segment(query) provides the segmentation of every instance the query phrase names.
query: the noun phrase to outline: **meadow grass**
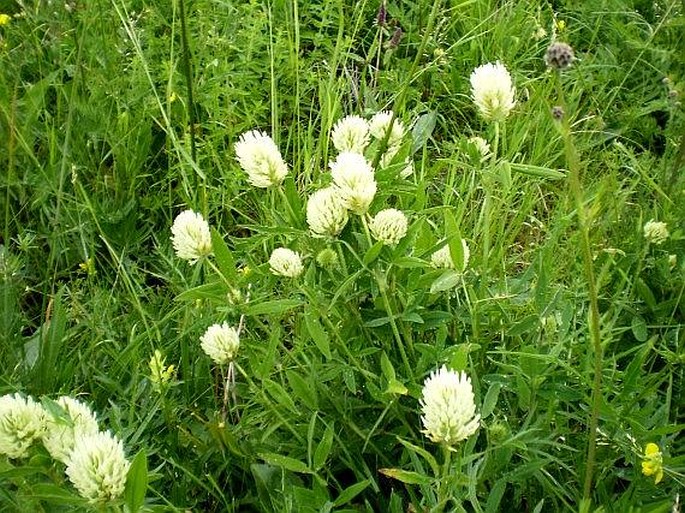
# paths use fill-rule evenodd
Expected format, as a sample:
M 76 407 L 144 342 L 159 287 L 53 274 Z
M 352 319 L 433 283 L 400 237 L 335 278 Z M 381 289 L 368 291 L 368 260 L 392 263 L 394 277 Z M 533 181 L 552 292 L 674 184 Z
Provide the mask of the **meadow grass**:
M 22 393 L 55 410 L 52 398 L 76 396 L 96 412 L 100 428 L 122 439 L 131 466 L 124 494 L 109 502 L 87 502 L 38 441 L 19 459 L 0 454 L 0 510 L 5 511 L 469 511 L 676 512 L 685 482 L 683 388 L 685 305 L 684 184 L 685 4 L 675 0 L 536 1 L 436 0 L 382 2 L 251 0 L 28 2 L 4 0 L 0 12 L 10 15 L 0 27 L 0 341 L 0 394 Z M 337 238 L 313 237 L 305 217 L 309 195 L 331 183 L 329 165 L 338 155 L 329 135 L 338 120 L 352 114 L 367 118 L 389 109 L 408 131 L 393 161 L 380 165 L 389 133 L 368 150 L 378 186 L 369 214 L 393 207 L 408 216 L 408 232 L 396 246 L 374 242 L 364 216 L 354 215 Z M 422 430 L 423 380 L 443 365 L 470 376 L 481 425 L 475 434 L 453 445 L 432 442 Z M 291 172 L 279 186 L 252 187 L 236 159 L 235 142 L 253 128 L 271 134 Z M 489 123 L 473 103 L 469 78 L 476 66 L 499 61 L 506 66 L 516 87 L 516 106 L 504 120 Z M 211 227 L 212 255 L 192 264 L 175 255 L 170 229 L 179 212 L 189 209 L 201 214 Z M 228 365 L 217 365 L 201 349 L 200 339 L 211 324 L 241 325 L 239 356 Z M 278 246 L 298 251 L 305 271 L 297 278 L 275 276 L 267 262 Z M 554 72 L 545 65 L 544 54 L 552 41 L 569 42 L 577 57 L 569 69 Z M 431 255 L 445 245 L 464 272 L 432 266 Z M 644 235 L 649 220 L 667 223 L 669 237 L 661 243 Z M 492 153 L 484 159 L 469 138 L 487 139 Z M 648 442 L 657 444 L 661 463 L 644 456 Z M 9 425 L 0 414 L 0 449 Z M 414 173 L 400 177 L 407 158 Z M 150 368 L 156 350 L 165 361 Z

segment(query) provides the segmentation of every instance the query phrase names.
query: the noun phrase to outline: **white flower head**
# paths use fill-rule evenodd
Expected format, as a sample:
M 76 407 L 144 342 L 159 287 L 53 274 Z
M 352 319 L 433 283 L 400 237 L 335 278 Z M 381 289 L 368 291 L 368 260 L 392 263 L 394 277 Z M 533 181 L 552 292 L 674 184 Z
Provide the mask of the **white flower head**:
M 499 61 L 494 64 L 488 63 L 477 67 L 472 73 L 470 77 L 473 99 L 482 116 L 489 121 L 501 121 L 505 119 L 516 104 L 515 91 L 510 74 L 505 67 Z
M 98 432 L 77 439 L 67 462 L 66 474 L 81 496 L 93 503 L 112 501 L 123 495 L 130 463 L 126 458 L 121 440 L 107 432 Z
M 309 198 L 306 209 L 306 219 L 310 228 L 315 235 L 335 237 L 342 231 L 348 221 L 348 215 L 346 204 L 339 191 L 336 187 L 327 187 L 313 193 Z
M 210 229 L 208 224 L 201 215 L 190 210 L 186 210 L 177 215 L 171 229 L 173 246 L 176 253 L 179 258 L 186 260 L 193 264 L 212 253 L 212 245 Z
M 10 458 L 20 458 L 26 456 L 32 443 L 42 435 L 45 428 L 45 412 L 41 405 L 29 397 L 25 397 L 20 394 L 8 394 L 0 397 L 0 455 L 5 455 Z
M 468 143 L 469 143 L 475 147 L 480 155 L 480 160 L 482 161 L 486 160 L 491 157 L 491 148 L 487 140 L 481 137 L 477 136 L 473 136 L 468 139 Z
M 66 463 L 73 448 L 76 440 L 84 436 L 98 433 L 98 424 L 95 415 L 87 405 L 71 397 L 63 396 L 57 399 L 56 404 L 62 408 L 63 412 L 58 416 L 48 410 L 46 417 L 46 429 L 42 437 L 44 445 L 52 457 L 57 460 Z
M 296 252 L 286 248 L 281 247 L 274 250 L 269 260 L 270 268 L 273 274 L 281 276 L 295 278 L 302 274 L 304 270 L 300 255 Z
M 449 245 L 445 245 L 431 255 L 431 263 L 435 268 L 454 269 L 455 265 L 452 259 L 449 247 Z M 462 273 L 467 268 L 470 256 L 470 249 L 465 239 L 462 239 L 463 257 L 463 262 Z
M 660 245 L 667 240 L 670 234 L 667 228 L 667 224 L 663 222 L 659 222 L 652 219 L 645 224 L 643 228 L 644 232 L 644 236 L 647 240 L 649 242 L 656 245 Z
M 392 111 L 382 111 L 375 114 L 369 122 L 371 135 L 378 140 L 383 140 L 385 136 L 393 116 Z M 388 142 L 388 147 L 399 146 L 407 131 L 406 128 L 400 119 L 396 117 L 393 122 Z
M 248 175 L 248 180 L 253 186 L 263 188 L 280 184 L 288 173 L 288 168 L 272 138 L 265 133 L 257 130 L 253 130 L 242 134 L 235 146 L 236 157 L 241 167 Z
M 476 432 L 479 426 L 480 415 L 476 414 L 476 409 L 471 382 L 465 373 L 452 371 L 443 366 L 440 370 L 434 372 L 425 380 L 421 399 L 423 431 L 433 442 L 453 445 L 467 438 Z
M 211 325 L 206 331 L 201 338 L 201 346 L 204 352 L 216 363 L 220 365 L 231 362 L 236 358 L 240 344 L 238 331 L 224 322 L 225 323 Z
M 372 167 L 362 155 L 349 152 L 344 152 L 339 154 L 336 160 L 330 163 L 331 173 L 333 182 L 345 204 L 346 208 L 359 215 L 366 213 L 376 193 L 377 187 Z
M 339 120 L 332 129 L 331 137 L 334 147 L 340 152 L 350 152 L 362 154 L 370 141 L 369 126 L 368 122 L 359 116 L 353 115 L 349 115 Z
M 369 223 L 369 228 L 373 236 L 376 240 L 380 241 L 385 245 L 396 245 L 407 234 L 408 224 L 407 218 L 404 213 L 396 209 L 391 208 L 380 211 L 373 217 Z

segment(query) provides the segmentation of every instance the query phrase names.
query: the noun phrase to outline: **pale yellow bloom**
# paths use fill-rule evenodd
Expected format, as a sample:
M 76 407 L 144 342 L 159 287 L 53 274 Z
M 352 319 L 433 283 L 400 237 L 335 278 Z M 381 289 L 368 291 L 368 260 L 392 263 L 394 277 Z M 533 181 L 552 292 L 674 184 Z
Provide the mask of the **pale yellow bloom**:
M 657 444 L 651 442 L 646 445 L 642 463 L 642 473 L 646 476 L 655 476 L 655 484 L 658 484 L 662 479 L 664 474 L 663 467 L 663 456 Z

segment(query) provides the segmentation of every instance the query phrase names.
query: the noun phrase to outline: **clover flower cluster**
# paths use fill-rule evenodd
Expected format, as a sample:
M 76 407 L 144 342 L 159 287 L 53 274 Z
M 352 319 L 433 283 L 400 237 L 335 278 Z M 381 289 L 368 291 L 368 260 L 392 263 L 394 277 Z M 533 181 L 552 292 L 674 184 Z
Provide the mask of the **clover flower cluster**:
M 466 373 L 453 371 L 444 366 L 439 371 L 435 371 L 425 380 L 420 402 L 423 415 L 421 419 L 424 427 L 423 432 L 431 441 L 452 446 L 474 434 L 478 429 L 480 422 L 480 415 L 476 414 L 476 407 L 471 382 Z
M 55 401 L 46 401 L 45 407 L 31 398 L 17 393 L 0 396 L 0 454 L 12 459 L 18 459 L 28 457 L 31 446 L 39 440 L 54 459 L 66 465 L 66 474 L 81 496 L 93 503 L 100 503 L 115 500 L 123 494 L 130 465 L 125 456 L 122 441 L 108 432 L 100 432 L 95 414 L 87 405 L 69 396 L 61 396 Z

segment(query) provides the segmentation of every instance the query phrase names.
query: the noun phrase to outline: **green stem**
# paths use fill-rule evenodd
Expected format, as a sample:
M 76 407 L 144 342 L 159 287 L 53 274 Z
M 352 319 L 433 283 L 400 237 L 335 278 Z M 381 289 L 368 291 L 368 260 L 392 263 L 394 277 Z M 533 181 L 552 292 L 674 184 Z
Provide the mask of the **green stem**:
M 189 126 L 191 139 L 191 154 L 193 161 L 197 161 L 195 128 L 196 120 L 195 116 L 196 112 L 194 100 L 192 71 L 191 58 L 189 44 L 189 40 L 186 22 L 185 1 L 179 0 L 180 17 L 181 25 L 181 36 L 183 51 L 183 56 L 182 61 L 186 84 L 188 100 Z
M 373 272 L 374 278 L 378 286 L 386 313 L 389 319 L 393 334 L 407 372 L 407 377 L 413 377 L 413 372 L 412 367 L 408 359 L 404 346 L 404 342 L 399 331 L 391 305 L 386 291 L 387 287 L 386 280 L 381 280 L 377 272 Z M 360 216 L 369 247 L 373 245 L 366 217 L 366 215 Z M 410 344 L 410 351 L 413 356 L 413 348 Z
M 564 113 L 561 123 L 562 134 L 564 141 L 566 158 L 569 171 L 569 183 L 575 202 L 581 238 L 581 248 L 583 256 L 585 278 L 588 285 L 588 293 L 590 301 L 589 324 L 590 338 L 592 342 L 594 353 L 594 373 L 588 439 L 587 458 L 583 490 L 583 498 L 589 500 L 592 486 L 596 453 L 596 439 L 601 398 L 602 351 L 599 309 L 594 268 L 589 233 L 589 224 L 583 200 L 582 188 L 580 178 L 580 161 L 573 140 L 559 72 L 555 72 L 558 99 Z

